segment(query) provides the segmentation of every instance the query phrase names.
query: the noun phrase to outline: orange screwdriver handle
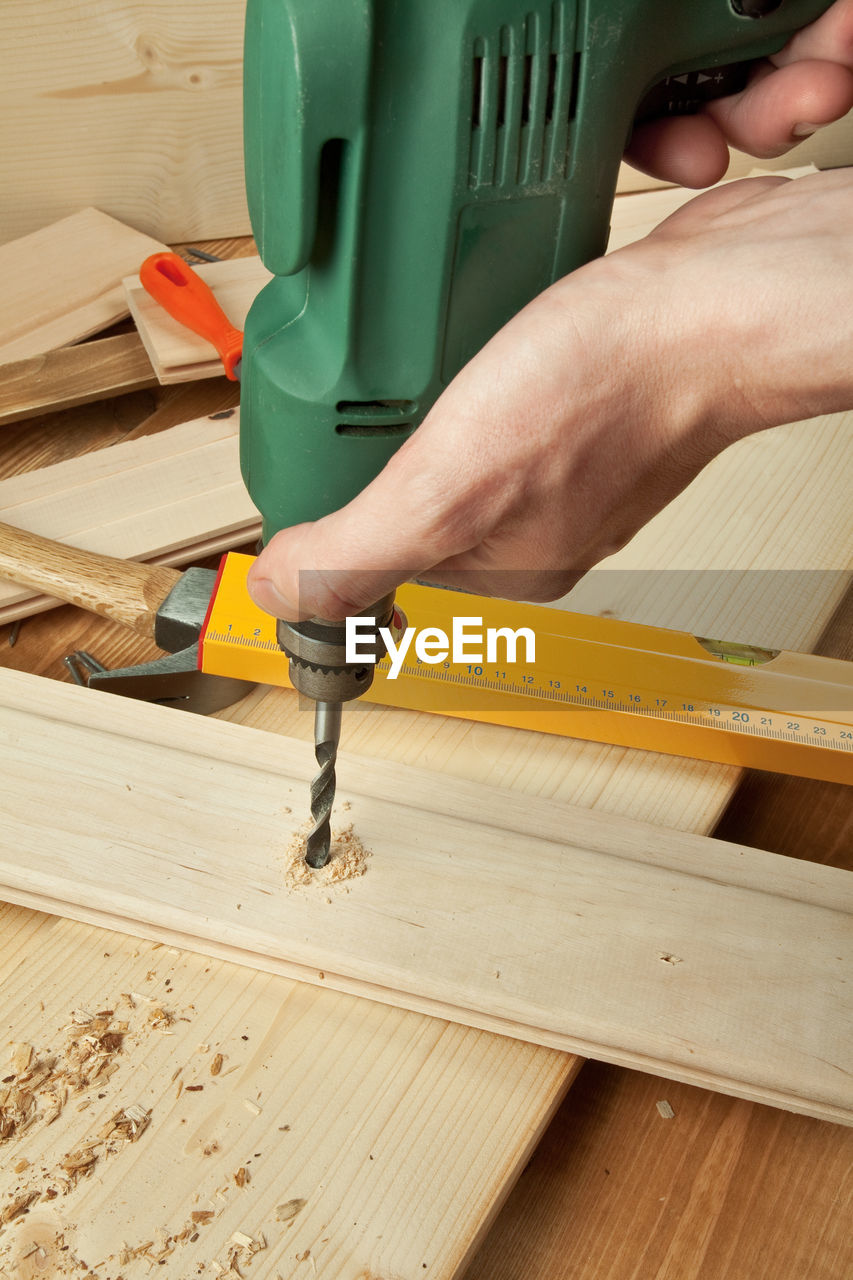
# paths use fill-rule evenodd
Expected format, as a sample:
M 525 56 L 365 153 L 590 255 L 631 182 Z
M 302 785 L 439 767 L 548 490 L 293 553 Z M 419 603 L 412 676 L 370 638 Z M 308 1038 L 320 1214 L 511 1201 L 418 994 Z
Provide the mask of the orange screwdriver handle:
M 152 255 L 143 262 L 139 273 L 141 282 L 146 291 L 176 320 L 211 343 L 220 355 L 227 377 L 235 382 L 239 375 L 235 368 L 242 356 L 243 333 L 230 323 L 210 288 L 184 260 L 174 253 L 160 252 Z

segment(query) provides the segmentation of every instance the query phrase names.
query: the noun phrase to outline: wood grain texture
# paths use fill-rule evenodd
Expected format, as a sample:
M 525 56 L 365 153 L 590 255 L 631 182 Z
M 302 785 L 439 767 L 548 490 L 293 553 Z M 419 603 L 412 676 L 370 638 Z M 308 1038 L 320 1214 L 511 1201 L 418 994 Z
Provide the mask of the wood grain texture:
M 3 145 L 0 220 L 3 240 L 23 235 L 86 205 L 93 205 L 167 242 L 248 233 L 242 160 L 242 33 L 244 5 L 237 0 L 149 0 L 143 5 L 128 2 L 81 6 L 73 0 L 43 0 L 36 24 L 28 0 L 12 0 L 4 6 L 5 74 L 0 97 L 4 118 L 16 120 Z
M 783 1276 L 808 1276 L 810 1280 L 838 1280 L 853 1272 L 853 1239 L 848 1229 L 853 1186 L 853 1129 L 822 1123 L 604 1065 L 587 1063 L 465 1274 L 465 1280 L 635 1280 L 720 1280 L 776 1280 Z M 853 871 L 853 817 L 849 787 L 748 773 L 715 829 L 720 838 L 742 840 L 790 857 L 808 858 Z M 851 590 L 815 647 L 819 654 L 850 660 L 853 641 L 853 594 Z M 664 1121 L 656 1108 L 663 1099 L 675 1110 L 672 1121 Z
M 163 1002 L 179 1016 L 168 1033 L 128 1036 L 119 1073 L 94 1112 L 71 1110 L 6 1151 L 36 1155 L 30 1170 L 13 1178 L 9 1160 L 0 1187 L 6 1197 L 18 1186 L 46 1189 L 61 1157 L 125 1102 L 138 1100 L 153 1110 L 145 1137 L 53 1203 L 41 1202 L 0 1240 L 0 1262 L 40 1240 L 53 1261 L 64 1242 L 89 1264 L 152 1239 L 151 1256 L 172 1249 L 161 1270 L 182 1277 L 215 1258 L 225 1265 L 232 1231 L 264 1232 L 270 1247 L 253 1259 L 250 1274 L 269 1280 L 312 1273 L 308 1249 L 323 1280 L 356 1275 L 450 1277 L 460 1274 L 520 1169 L 526 1165 L 540 1129 L 576 1065 L 561 1055 L 478 1032 L 420 1040 L 412 1053 L 412 1015 L 387 1010 L 380 1034 L 370 1006 L 357 1000 L 360 1020 L 345 1017 L 347 996 L 311 987 L 310 1004 L 290 998 L 290 982 L 90 928 L 24 911 L 1 917 L 0 996 L 9 1038 L 54 1047 L 74 1007 L 109 1008 L 122 990 L 144 995 L 132 1025 L 144 1028 L 148 1002 Z M 499 1234 L 494 1280 L 599 1280 L 608 1250 L 619 1249 L 612 1280 L 637 1277 L 631 1260 L 646 1236 L 682 1224 L 681 1249 L 700 1259 L 708 1236 L 703 1197 L 712 1193 L 694 1125 L 662 1147 L 654 1130 L 645 1142 L 641 1109 L 649 1100 L 629 1086 L 648 1077 L 607 1067 L 620 1083 L 622 1106 L 615 1108 L 606 1090 L 596 1111 L 606 1152 L 628 1163 L 615 1200 L 604 1193 L 610 1182 L 584 1116 L 565 1103 L 545 1149 L 549 1163 L 532 1158 L 537 1181 L 520 1213 L 513 1197 L 494 1230 L 509 1221 L 514 1231 Z M 519 796 L 543 794 L 696 829 L 713 821 L 733 771 L 573 743 L 558 753 L 546 738 L 363 706 L 345 719 L 345 739 L 355 750 L 384 753 L 511 788 Z M 832 1138 L 852 1131 L 754 1107 L 770 1124 L 755 1130 L 763 1141 L 741 1146 L 730 1204 L 749 1196 L 750 1218 L 776 1233 L 768 1258 L 814 1256 L 810 1280 L 840 1280 L 837 1252 L 847 1224 L 832 1172 L 845 1155 Z M 82 645 L 113 666 L 151 656 L 135 636 L 112 623 L 65 608 L 26 622 L 16 649 L 0 648 L 0 661 L 61 675 L 61 653 Z M 310 752 L 311 715 L 283 690 L 235 707 L 231 716 L 299 737 Z M 701 1142 L 710 1144 L 732 1101 L 671 1083 L 652 1093 L 673 1099 L 680 1122 L 682 1094 L 695 1094 L 705 1111 Z M 269 1204 L 307 1195 L 322 1214 L 281 1225 Z M 190 1209 L 214 1214 L 192 1245 L 168 1246 L 163 1241 L 184 1227 Z M 783 1222 L 774 1216 L 772 1186 L 802 1187 Z M 121 1270 L 130 1280 L 143 1280 L 152 1264 L 141 1255 Z M 232 1175 L 248 1159 L 253 1192 L 237 1191 Z M 218 1050 L 226 1054 L 225 1081 L 209 1079 L 209 1062 Z M 732 1215 L 718 1217 L 713 1248 L 725 1249 Z M 585 1213 L 588 1265 L 572 1244 Z M 775 1280 L 786 1271 L 759 1269 L 747 1280 Z M 648 1189 L 676 1197 L 668 1214 Z M 177 1096 L 182 1077 L 204 1091 Z M 308 1092 L 304 1080 L 320 1076 L 328 1087 Z M 825 1172 L 828 1178 L 808 1192 L 808 1174 Z M 424 1031 L 446 1024 L 420 1018 Z M 568 1223 L 568 1243 L 556 1235 Z M 376 1106 L 390 1088 L 389 1106 Z M 259 1119 L 245 1099 L 263 1108 Z
M 60 221 L 0 247 L 0 269 L 4 283 L 0 313 L 0 362 L 16 361 L 72 343 L 108 327 L 129 313 L 122 281 L 147 256 L 166 246 L 95 208 L 85 208 Z
M 249 541 L 259 529 L 259 519 L 239 476 L 236 411 L 226 411 L 229 416 L 203 419 L 61 463 L 0 481 L 0 513 L 7 524 L 84 549 L 126 559 L 155 560 L 159 563 L 177 564 Z M 0 583 L 0 623 L 51 607 L 50 598 L 10 583 Z
M 168 242 L 243 235 L 249 231 L 243 172 L 241 106 L 243 4 L 235 0 L 183 0 L 179 6 L 164 0 L 147 0 L 144 7 L 114 0 L 107 10 L 93 5 L 82 8 L 71 0 L 42 0 L 38 27 L 34 26 L 27 0 L 6 0 L 6 73 L 0 96 L 6 117 L 17 121 L 3 151 L 0 190 L 0 242 L 24 234 L 90 203 Z M 784 162 L 829 167 L 853 163 L 853 121 L 849 116 L 798 145 Z M 659 183 L 623 165 L 619 186 L 622 191 L 645 190 Z M 728 176 L 743 176 L 757 161 L 734 152 Z M 779 168 L 779 160 L 769 160 L 766 167 Z
M 71 922 L 0 905 L 0 988 L 3 994 L 3 1027 L 43 1057 L 47 1047 L 61 1055 L 73 1010 L 111 1008 L 129 1025 L 113 1077 L 73 1094 L 53 1125 L 41 1121 L 4 1146 L 0 1185 L 3 1206 L 19 1188 L 38 1194 L 28 1213 L 0 1233 L 0 1273 L 26 1280 L 25 1257 L 41 1246 L 41 1275 L 90 1274 L 138 1280 L 153 1272 L 178 1280 L 228 1269 L 235 1231 L 266 1243 L 256 1255 L 239 1254 L 240 1273 L 265 1280 L 282 1277 L 441 1277 L 456 1274 L 472 1238 L 478 1238 L 518 1157 L 529 1156 L 573 1074 L 565 1056 L 329 991 Z M 101 1144 L 93 1174 L 66 1187 L 60 1164 L 66 1153 L 94 1138 L 111 1115 L 128 1104 L 150 1111 L 150 1123 L 140 1140 L 108 1155 Z M 210 1074 L 217 1053 L 224 1059 L 219 1075 Z M 18 1174 L 12 1168 L 23 1155 L 30 1164 Z M 157 1026 L 157 1008 L 171 1020 Z
M 155 385 L 157 379 L 145 349 L 137 334 L 127 333 L 64 348 L 4 365 L 0 382 L 0 425 L 32 419 L 48 411 L 69 408 Z
M 485 1241 L 464 1274 L 464 1280 L 692 1280 L 840 1280 L 850 1274 L 853 1256 L 849 1222 L 853 1183 L 853 1131 L 591 1061 L 585 1065 Z M 675 1115 L 665 1120 L 656 1105 L 668 1101 Z
M 145 290 L 136 275 L 127 278 L 124 283 L 129 309 L 161 385 L 222 376 L 222 363 L 213 345 L 173 319 Z M 242 330 L 250 306 L 260 290 L 272 277 L 261 262 L 258 256 L 211 263 L 193 264 L 193 269 L 209 286 L 232 325 Z
M 2 673 L 6 832 L 0 839 L 4 897 L 165 941 L 555 1048 L 632 1066 L 853 1124 L 853 1017 L 843 987 L 853 956 L 853 878 L 845 873 L 543 801 L 528 801 L 523 813 L 502 791 L 457 783 L 433 774 L 343 755 L 337 768 L 347 787 L 338 797 L 373 855 L 367 869 L 337 901 L 323 881 L 287 892 L 280 849 L 298 837 L 299 820 L 282 814 L 282 800 L 298 800 L 315 770 L 302 744 L 73 688 L 60 690 L 33 677 Z

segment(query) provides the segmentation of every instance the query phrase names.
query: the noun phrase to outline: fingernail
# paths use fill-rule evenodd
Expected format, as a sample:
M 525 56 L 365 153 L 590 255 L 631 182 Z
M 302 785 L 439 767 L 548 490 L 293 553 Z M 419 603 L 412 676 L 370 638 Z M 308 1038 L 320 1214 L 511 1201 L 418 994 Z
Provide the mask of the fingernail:
M 799 138 L 804 138 L 812 135 L 819 130 L 822 126 L 816 124 L 806 123 L 801 123 L 794 126 L 792 130 L 792 136 Z
M 294 612 L 292 607 L 281 594 L 271 579 L 262 577 L 249 577 L 248 584 L 249 594 L 256 605 L 266 612 L 278 618 L 289 618 Z

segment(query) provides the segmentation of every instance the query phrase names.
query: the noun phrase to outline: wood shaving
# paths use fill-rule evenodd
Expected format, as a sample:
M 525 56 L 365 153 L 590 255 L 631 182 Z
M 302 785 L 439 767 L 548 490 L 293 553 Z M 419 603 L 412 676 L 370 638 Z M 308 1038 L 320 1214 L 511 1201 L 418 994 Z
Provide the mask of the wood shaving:
M 352 824 L 332 833 L 329 860 L 325 867 L 315 870 L 308 866 L 305 861 L 307 837 L 312 825 L 309 820 L 294 833 L 285 851 L 284 885 L 288 890 L 316 885 L 323 888 L 344 883 L 364 875 L 368 868 L 368 860 L 372 855 L 355 832 Z
M 240 1166 L 234 1175 L 234 1180 L 236 1185 L 241 1188 L 245 1187 L 251 1179 L 246 1166 Z
M 109 1009 L 94 1013 L 79 1008 L 72 1013 L 70 1023 L 66 1028 L 66 1043 L 62 1054 L 40 1056 L 31 1045 L 15 1044 L 12 1054 L 13 1074 L 6 1079 L 6 1087 L 0 1087 L 0 1143 L 20 1136 L 39 1118 L 49 1125 L 58 1118 L 70 1097 L 94 1086 L 101 1087 L 118 1068 L 117 1056 L 121 1053 L 128 1026 L 127 1022 L 114 1020 L 114 1011 Z
M 165 1010 L 157 1004 L 156 1006 L 150 1009 L 147 1016 L 148 1023 L 153 1029 L 164 1030 L 172 1025 L 175 1021 L 175 1016 L 172 1012 Z
M 0 1225 L 6 1225 L 28 1210 L 33 1203 L 40 1198 L 40 1193 L 37 1189 L 18 1194 L 9 1204 L 0 1209 Z
M 224 1267 L 217 1263 L 211 1263 L 216 1269 L 217 1274 L 232 1274 L 240 1277 L 244 1274 L 240 1267 L 248 1265 L 256 1253 L 268 1248 L 264 1237 L 255 1238 L 241 1231 L 236 1231 L 231 1234 L 228 1251 L 227 1262 Z
M 177 1230 L 172 1232 L 160 1228 L 158 1243 L 150 1240 L 133 1247 L 124 1243 L 117 1259 L 120 1265 L 125 1266 L 139 1257 L 150 1263 L 163 1265 L 166 1259 L 175 1252 L 176 1246 L 183 1246 L 198 1239 L 199 1228 L 211 1222 L 216 1216 L 213 1210 L 192 1211 L 189 1220 Z M 95 1280 L 94 1274 L 90 1280 Z M 217 1274 L 225 1274 L 221 1271 Z
M 17 1075 L 25 1073 L 29 1068 L 34 1052 L 32 1045 L 23 1043 L 12 1044 L 10 1057 L 12 1072 Z
M 56 1052 L 19 1041 L 10 1048 L 11 1070 L 0 1082 L 0 1148 L 29 1140 L 31 1127 L 50 1125 L 69 1104 L 76 1115 L 106 1096 L 110 1079 L 120 1068 L 120 1061 L 131 1038 L 131 1027 L 110 1008 L 96 1010 L 80 1007 L 73 1010 L 63 1031 L 64 1046 Z M 72 1193 L 79 1182 L 97 1172 L 98 1164 L 138 1140 L 150 1124 L 151 1111 L 139 1103 L 130 1103 L 99 1118 L 96 1132 L 80 1140 L 52 1167 L 35 1165 L 28 1158 L 0 1153 L 0 1165 L 18 1177 L 18 1184 L 7 1188 L 0 1209 L 0 1230 L 31 1211 L 33 1205 Z M 164 1239 L 160 1247 L 148 1241 L 134 1249 L 123 1245 L 122 1258 L 159 1261 L 198 1230 L 195 1223 L 188 1221 L 181 1231 Z M 132 1033 L 132 1042 L 176 1018 L 145 997 L 146 1013 Z M 62 1254 L 52 1259 L 61 1269 L 50 1274 L 66 1276 L 100 1276 L 59 1241 Z M 0 1278 L 14 1239 L 12 1233 L 0 1246 Z M 124 1009 L 136 1007 L 136 999 L 126 994 L 119 998 Z
M 295 1198 L 276 1207 L 275 1214 L 277 1222 L 287 1222 L 292 1221 L 305 1206 L 307 1202 L 305 1199 Z
M 221 1072 L 224 1061 L 224 1057 L 221 1053 L 217 1053 L 212 1060 L 210 1066 L 210 1072 L 211 1076 L 218 1076 Z

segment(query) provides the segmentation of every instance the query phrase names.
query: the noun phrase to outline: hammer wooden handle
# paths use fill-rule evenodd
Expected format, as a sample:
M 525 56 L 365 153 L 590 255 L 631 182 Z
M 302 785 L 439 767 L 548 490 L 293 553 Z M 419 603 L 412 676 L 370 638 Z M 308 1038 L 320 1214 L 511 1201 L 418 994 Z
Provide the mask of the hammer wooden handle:
M 85 551 L 0 523 L 0 578 L 20 584 L 124 624 L 143 636 L 153 637 L 156 615 L 164 599 L 182 576 L 181 571 L 163 566 L 151 566 Z

